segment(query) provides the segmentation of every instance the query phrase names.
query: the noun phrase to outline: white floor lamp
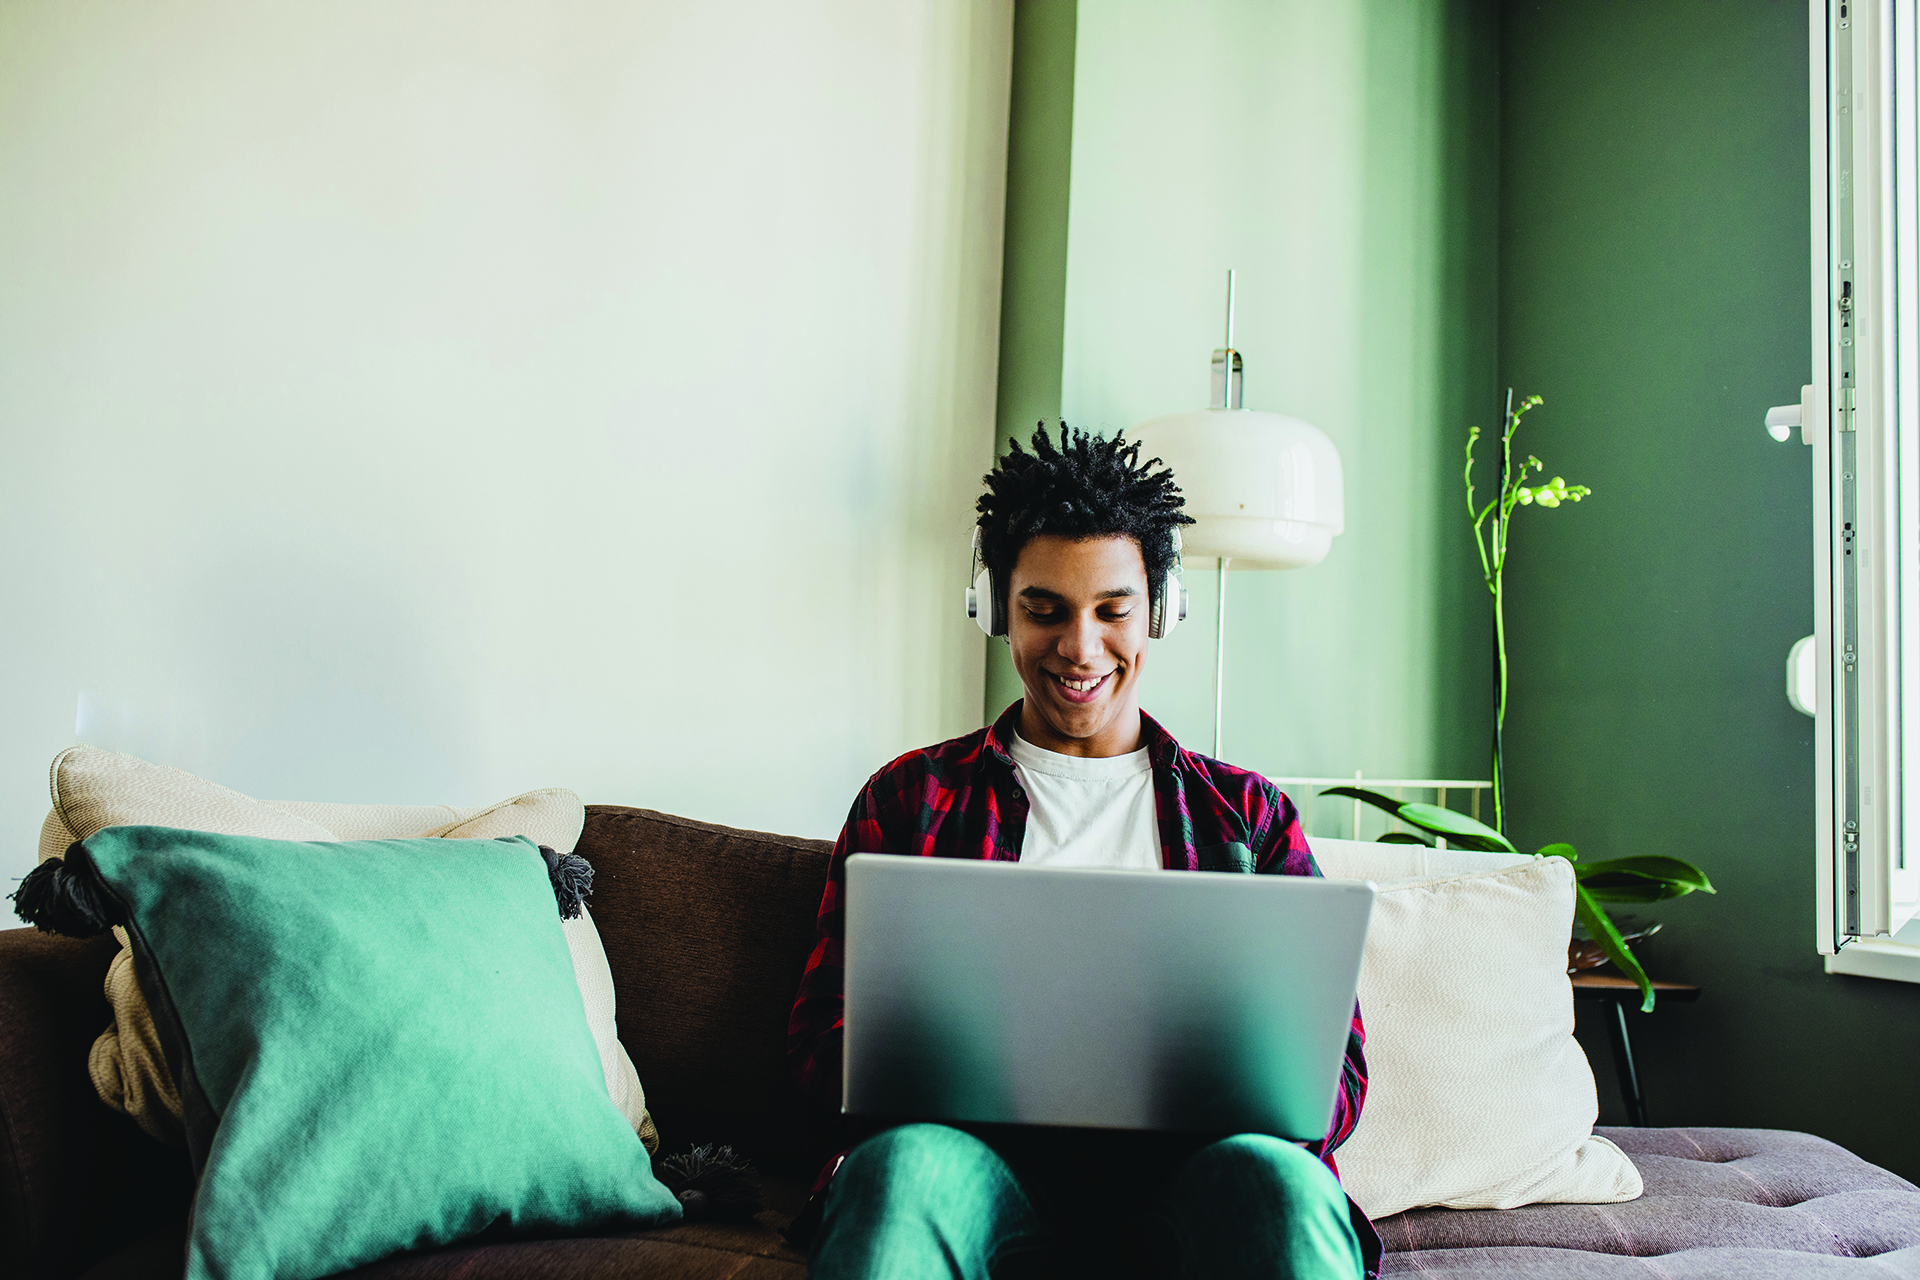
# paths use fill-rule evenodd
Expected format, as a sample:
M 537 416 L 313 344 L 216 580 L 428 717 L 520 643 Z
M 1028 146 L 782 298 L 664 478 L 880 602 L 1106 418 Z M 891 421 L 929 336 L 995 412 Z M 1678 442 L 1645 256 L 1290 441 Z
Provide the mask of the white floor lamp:
M 1228 272 L 1225 346 L 1213 352 L 1211 408 L 1153 417 L 1129 432 L 1147 456 L 1160 456 L 1172 470 L 1196 523 L 1182 532 L 1185 558 L 1218 558 L 1213 756 L 1222 753 L 1225 601 L 1228 569 L 1292 569 L 1315 565 L 1327 556 L 1332 538 L 1344 530 L 1343 476 L 1339 454 L 1324 431 L 1287 415 L 1245 409 L 1242 357 L 1233 346 L 1235 272 Z

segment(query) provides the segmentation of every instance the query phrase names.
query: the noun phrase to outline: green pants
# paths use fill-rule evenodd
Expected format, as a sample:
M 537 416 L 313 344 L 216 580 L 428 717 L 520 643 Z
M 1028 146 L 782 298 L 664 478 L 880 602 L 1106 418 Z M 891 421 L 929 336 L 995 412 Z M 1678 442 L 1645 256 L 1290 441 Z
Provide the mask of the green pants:
M 982 1137 L 938 1124 L 912 1124 L 884 1132 L 853 1149 L 833 1180 L 813 1247 L 811 1280 L 1002 1280 L 1015 1276 L 1133 1273 L 1204 1280 L 1357 1279 L 1362 1275 L 1361 1253 L 1340 1184 L 1322 1162 L 1295 1144 L 1263 1135 L 1241 1135 L 1199 1146 L 1142 1134 L 1083 1134 L 1016 1130 Z

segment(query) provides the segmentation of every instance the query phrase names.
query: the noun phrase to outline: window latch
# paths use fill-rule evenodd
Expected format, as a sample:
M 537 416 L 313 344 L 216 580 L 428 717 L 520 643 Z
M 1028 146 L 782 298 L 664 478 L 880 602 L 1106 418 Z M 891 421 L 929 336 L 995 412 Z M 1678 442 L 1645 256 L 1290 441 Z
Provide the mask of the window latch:
M 1809 445 L 1813 443 L 1813 428 L 1824 416 L 1824 412 L 1815 402 L 1815 387 L 1803 384 L 1800 403 L 1796 404 L 1772 407 L 1767 410 L 1765 421 L 1766 431 L 1777 442 L 1787 442 L 1794 427 L 1799 427 L 1802 442 Z

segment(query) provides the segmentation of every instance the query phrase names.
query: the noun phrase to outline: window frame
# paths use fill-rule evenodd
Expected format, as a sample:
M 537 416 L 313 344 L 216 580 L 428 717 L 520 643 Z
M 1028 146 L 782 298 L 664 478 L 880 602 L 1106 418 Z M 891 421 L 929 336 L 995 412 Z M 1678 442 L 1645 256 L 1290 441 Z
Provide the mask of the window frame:
M 1803 439 L 1813 447 L 1816 650 L 1816 824 L 1817 946 L 1828 971 L 1920 982 L 1920 924 L 1896 936 L 1920 895 L 1920 805 L 1904 807 L 1902 755 L 1920 760 L 1920 681 L 1903 693 L 1902 668 L 1920 673 L 1920 423 L 1920 136 L 1916 39 L 1920 0 L 1809 0 L 1813 379 L 1803 402 Z

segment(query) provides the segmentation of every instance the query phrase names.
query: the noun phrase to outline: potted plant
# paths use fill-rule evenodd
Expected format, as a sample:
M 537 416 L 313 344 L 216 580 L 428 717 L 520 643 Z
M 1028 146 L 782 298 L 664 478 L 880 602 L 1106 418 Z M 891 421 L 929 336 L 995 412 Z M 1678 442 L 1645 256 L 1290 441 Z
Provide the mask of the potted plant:
M 1335 787 L 1321 793 L 1357 799 L 1389 812 L 1408 826 L 1468 849 L 1518 853 L 1504 833 L 1506 813 L 1502 755 L 1508 667 L 1504 622 L 1504 576 L 1513 514 L 1522 505 L 1552 509 L 1590 496 L 1587 485 L 1569 485 L 1559 476 L 1530 487 L 1526 481 L 1545 466 L 1529 454 L 1517 469 L 1513 466 L 1512 443 L 1524 414 L 1543 403 L 1540 396 L 1528 396 L 1516 409 L 1509 389 L 1498 464 L 1498 485 L 1494 498 L 1478 506 L 1473 478 L 1478 427 L 1469 429 L 1464 475 L 1467 509 L 1494 615 L 1494 724 L 1491 750 L 1493 827 L 1440 806 L 1401 802 L 1381 793 L 1354 787 Z M 1655 1001 L 1651 981 L 1601 903 L 1650 903 L 1698 891 L 1715 892 L 1704 872 L 1684 859 L 1660 855 L 1643 855 L 1581 863 L 1573 845 L 1559 841 L 1540 848 L 1537 854 L 1565 858 L 1575 865 L 1577 918 L 1604 955 L 1641 988 L 1643 1012 L 1653 1009 Z M 1390 831 L 1380 840 L 1432 844 L 1414 831 Z

